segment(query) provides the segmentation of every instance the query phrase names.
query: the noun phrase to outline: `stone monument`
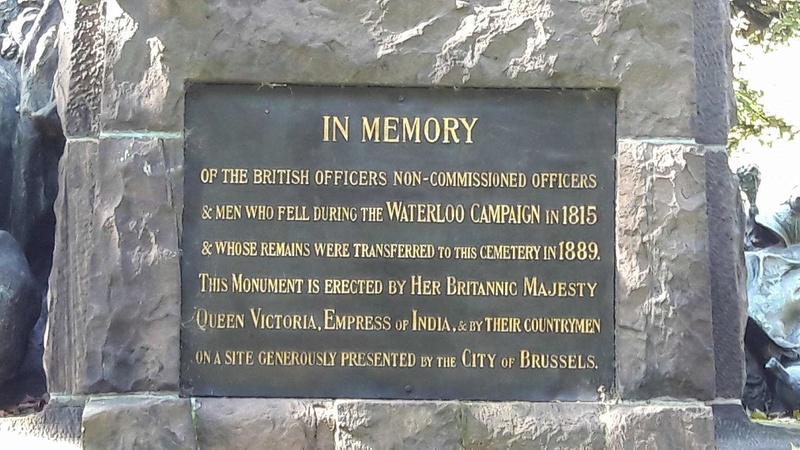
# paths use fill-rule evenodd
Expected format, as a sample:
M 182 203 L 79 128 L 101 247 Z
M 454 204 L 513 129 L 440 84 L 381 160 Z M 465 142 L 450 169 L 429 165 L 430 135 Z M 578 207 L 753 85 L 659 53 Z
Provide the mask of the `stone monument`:
M 715 0 L 588 1 L 504 0 L 495 2 L 203 1 L 63 0 L 56 96 L 67 142 L 60 166 L 55 255 L 51 274 L 45 358 L 51 402 L 35 422 L 41 433 L 86 448 L 485 448 L 714 448 L 716 412 L 739 404 L 744 375 L 742 344 L 746 308 L 738 188 L 728 168 L 725 147 L 732 107 L 727 3 Z
M 0 3 L 0 117 L 0 233 L 3 243 L 0 255 L 4 269 L 0 281 L 0 301 L 3 311 L 0 315 L 2 326 L 0 366 L 0 410 L 27 410 L 30 405 L 39 405 L 47 389 L 42 361 L 44 329 L 47 321 L 45 300 L 54 244 L 55 220 L 53 205 L 57 194 L 58 164 L 65 142 L 56 110 L 52 86 L 58 62 L 56 45 L 61 13 L 59 2 L 53 0 L 8 0 Z

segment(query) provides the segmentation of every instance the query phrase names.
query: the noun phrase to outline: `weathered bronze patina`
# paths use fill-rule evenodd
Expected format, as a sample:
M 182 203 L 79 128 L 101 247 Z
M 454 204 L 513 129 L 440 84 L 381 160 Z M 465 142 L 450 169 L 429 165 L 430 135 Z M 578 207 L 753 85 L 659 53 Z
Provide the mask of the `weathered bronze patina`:
M 185 205 L 183 224 L 182 389 L 186 395 L 446 399 L 593 400 L 614 382 L 614 216 L 615 92 L 606 90 L 442 89 L 407 88 L 191 85 L 186 98 Z

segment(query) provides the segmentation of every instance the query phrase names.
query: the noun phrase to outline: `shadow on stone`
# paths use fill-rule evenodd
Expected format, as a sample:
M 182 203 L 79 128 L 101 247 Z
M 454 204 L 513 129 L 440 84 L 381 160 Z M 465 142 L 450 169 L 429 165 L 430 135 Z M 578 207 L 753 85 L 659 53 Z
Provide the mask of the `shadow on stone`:
M 28 398 L 39 403 L 47 388 L 42 361 L 44 332 L 47 319 L 47 310 L 44 301 L 54 248 L 55 220 L 53 206 L 58 190 L 58 163 L 63 151 L 65 140 L 53 97 L 53 84 L 58 61 L 58 30 L 62 15 L 60 4 L 57 0 L 30 0 L 23 2 L 6 2 L 0 10 L 0 44 L 2 48 L 0 64 L 0 230 L 7 230 L 0 237 L 0 410 L 19 412 L 15 407 Z
M 715 426 L 716 446 L 717 450 L 738 450 L 789 449 L 800 444 L 800 426 L 764 424 L 750 421 L 742 407 L 737 404 L 728 404 L 724 405 L 714 405 L 713 410 Z
M 33 361 L 25 361 L 25 356 L 28 352 L 29 340 L 36 333 L 31 333 L 40 315 L 42 299 L 22 250 L 14 238 L 8 232 L 0 231 L 0 384 L 0 407 L 6 407 L 23 399 L 15 399 L 21 392 L 19 384 L 27 382 L 25 373 L 19 369 L 24 367 L 36 371 L 36 356 L 32 355 Z M 39 351 L 38 366 L 41 369 L 41 351 Z

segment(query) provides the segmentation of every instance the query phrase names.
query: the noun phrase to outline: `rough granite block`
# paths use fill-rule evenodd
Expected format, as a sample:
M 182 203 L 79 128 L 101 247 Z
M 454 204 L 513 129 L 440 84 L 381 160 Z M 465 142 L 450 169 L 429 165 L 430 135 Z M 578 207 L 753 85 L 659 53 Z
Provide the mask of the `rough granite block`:
M 118 450 L 151 448 L 156 449 L 180 449 L 193 450 L 197 449 L 190 400 L 188 399 L 128 396 L 120 396 L 92 399 L 86 404 L 83 414 L 83 450 L 112 449 Z
M 567 449 L 594 449 L 603 448 L 605 444 L 605 428 L 599 418 L 604 406 L 594 403 L 500 403 L 489 402 L 485 403 L 469 403 L 464 406 L 464 422 L 466 429 L 463 448 L 479 450 L 500 450 L 505 449 L 532 450 L 560 448 Z
M 272 0 L 232 2 L 222 0 L 153 2 L 125 0 L 108 3 L 106 19 L 105 71 L 101 119 L 105 130 L 181 131 L 183 127 L 183 98 L 186 81 L 220 81 L 338 85 L 447 86 L 619 88 L 619 136 L 694 137 L 696 75 L 694 63 L 692 0 L 660 0 L 623 2 L 589 1 L 504 1 L 486 3 L 409 1 L 353 2 L 346 0 L 314 0 L 303 2 Z
M 617 200 L 617 263 L 616 342 L 617 388 L 623 399 L 635 399 L 659 397 L 710 399 L 715 398 L 715 369 L 710 276 L 705 164 L 704 147 L 685 144 L 658 144 L 632 140 L 621 142 L 618 147 Z
M 709 229 L 714 231 L 709 233 L 709 264 L 711 280 L 712 312 L 714 327 L 714 345 L 716 376 L 716 398 L 741 398 L 745 380 L 745 361 L 744 336 L 748 313 L 748 303 L 746 286 L 747 278 L 747 270 L 744 258 L 744 212 L 742 208 L 738 180 L 729 167 L 727 153 L 723 150 L 706 152 L 706 194 L 708 201 L 708 213 Z
M 100 130 L 99 113 L 103 85 L 105 28 L 104 23 L 106 2 L 97 0 L 84 0 L 82 1 L 61 1 L 64 17 L 59 28 L 59 65 L 54 82 L 54 89 L 60 118 L 65 135 L 69 137 L 82 137 L 97 136 Z
M 222 398 L 198 398 L 193 401 L 197 420 L 197 437 L 199 447 L 205 450 L 239 448 L 243 449 L 260 448 L 297 450 L 333 449 L 334 444 L 333 401 L 294 400 L 290 399 Z
M 462 411 L 459 403 L 454 402 L 402 401 L 343 401 L 335 403 L 337 425 L 336 438 L 337 448 L 359 449 L 458 449 L 462 441 Z
M 655 405 L 639 406 L 617 405 L 604 414 L 599 418 L 607 427 L 606 450 L 633 450 L 637 449 L 660 450 L 688 449 L 699 450 L 713 450 L 715 446 L 714 423 L 711 406 L 698 405 Z
M 58 221 L 49 304 L 51 313 L 45 355 L 51 392 L 86 393 L 177 390 L 179 371 L 180 284 L 178 234 L 182 196 L 182 149 L 180 141 L 151 138 L 133 139 L 109 139 L 99 141 L 70 141 L 60 168 L 60 192 L 55 207 Z
M 41 412 L 24 416 L 0 418 L 0 440 L 3 448 L 33 448 L 45 450 L 81 449 L 81 420 L 84 407 L 83 402 L 74 402 L 64 403 L 52 400 Z

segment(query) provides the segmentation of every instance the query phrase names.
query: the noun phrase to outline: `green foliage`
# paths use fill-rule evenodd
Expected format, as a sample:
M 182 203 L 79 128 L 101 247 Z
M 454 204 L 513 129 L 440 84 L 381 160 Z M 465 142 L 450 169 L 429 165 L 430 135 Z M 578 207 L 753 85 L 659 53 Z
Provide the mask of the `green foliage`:
M 746 79 L 734 78 L 734 84 L 735 96 L 737 104 L 737 123 L 731 130 L 729 134 L 729 148 L 737 149 L 742 140 L 752 137 L 756 138 L 761 145 L 771 146 L 776 137 L 794 139 L 800 130 L 787 123 L 784 119 L 766 112 L 761 101 L 764 92 L 750 88 Z
M 784 44 L 793 37 L 800 36 L 800 1 L 794 0 L 731 0 L 732 11 L 736 27 L 735 32 L 740 36 L 746 38 L 751 45 L 759 45 L 767 52 L 779 45 Z
M 747 45 L 756 47 L 767 52 L 787 43 L 790 39 L 800 36 L 800 0 L 731 0 L 732 19 L 735 35 L 744 39 Z M 737 105 L 737 123 L 731 130 L 729 137 L 729 149 L 736 149 L 742 140 L 751 137 L 756 137 L 761 144 L 770 146 L 776 138 L 794 139 L 800 131 L 781 118 L 767 112 L 762 103 L 763 92 L 750 88 L 748 81 L 738 75 L 739 70 L 734 70 L 734 86 Z
M 757 409 L 751 412 L 750 413 L 750 418 L 756 420 L 767 420 L 770 418 L 765 413 Z

